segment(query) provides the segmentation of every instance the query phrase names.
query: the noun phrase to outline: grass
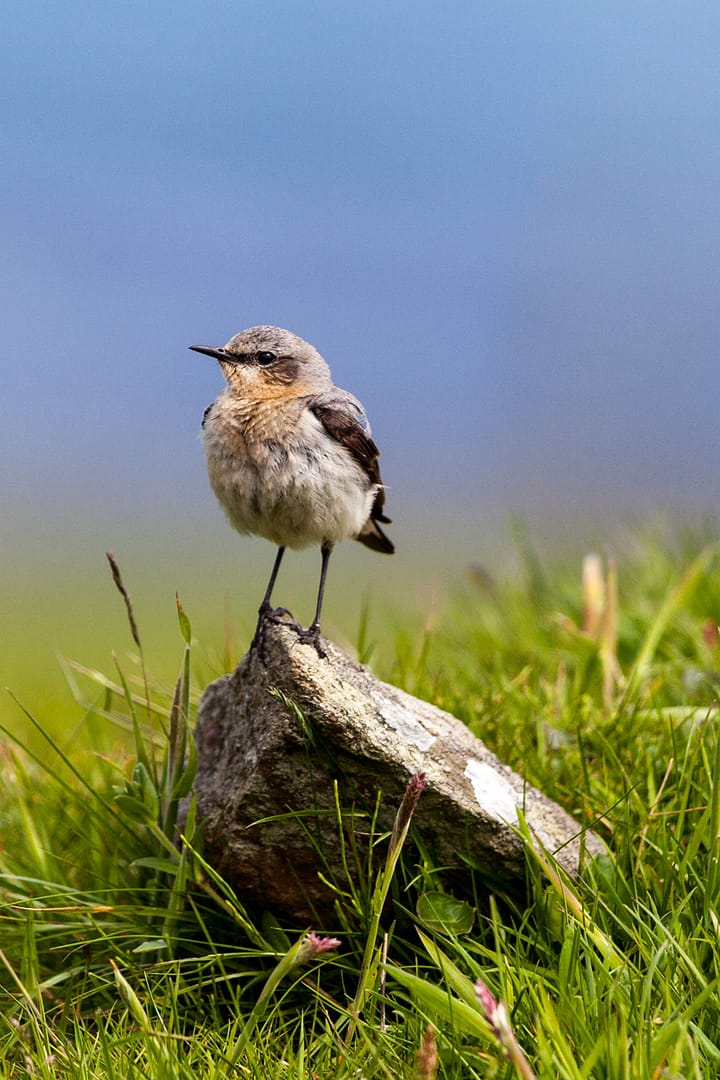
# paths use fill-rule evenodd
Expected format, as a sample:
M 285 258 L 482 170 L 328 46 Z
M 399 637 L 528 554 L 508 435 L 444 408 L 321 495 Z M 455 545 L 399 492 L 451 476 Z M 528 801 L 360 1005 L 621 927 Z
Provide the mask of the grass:
M 206 864 L 190 794 L 194 764 L 191 729 L 199 691 L 190 671 L 196 650 L 187 615 L 179 605 L 177 687 L 154 686 L 140 622 L 134 629 L 134 658 L 105 673 L 68 670 L 84 712 L 71 745 L 54 735 L 52 720 L 24 715 L 2 757 L 0 880 L 0 1075 L 10 1077 L 126 1078 L 444 1077 L 651 1078 L 708 1077 L 720 1074 L 720 747 L 716 693 L 720 672 L 720 548 L 711 536 L 634 534 L 615 561 L 547 569 L 521 534 L 519 570 L 508 582 L 494 581 L 478 566 L 424 626 L 398 629 L 393 652 L 374 659 L 377 673 L 461 716 L 502 758 L 606 838 L 610 854 L 587 865 L 575 883 L 528 845 L 525 898 L 449 896 L 440 872 L 404 844 L 421 780 L 409 794 L 391 835 L 374 833 L 372 864 L 356 864 L 354 885 L 341 899 L 333 926 L 290 926 L 245 908 L 242 895 Z M 375 653 L 369 623 L 362 621 L 357 650 L 372 663 Z

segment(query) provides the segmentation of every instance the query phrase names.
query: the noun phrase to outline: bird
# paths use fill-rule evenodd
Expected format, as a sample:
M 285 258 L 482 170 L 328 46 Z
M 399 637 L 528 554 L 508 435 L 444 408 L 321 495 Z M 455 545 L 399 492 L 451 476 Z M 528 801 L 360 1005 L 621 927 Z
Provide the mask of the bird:
M 314 619 L 306 629 L 292 621 L 300 639 L 325 655 L 320 643 L 320 621 L 330 556 L 336 543 L 351 537 L 379 553 L 392 554 L 395 546 L 382 527 L 392 522 L 384 513 L 385 494 L 378 463 L 379 455 L 363 405 L 350 393 L 334 385 L 328 365 L 314 346 L 286 329 L 262 324 L 237 333 L 223 346 L 190 345 L 191 350 L 217 359 L 227 384 L 202 417 L 202 439 L 211 487 L 231 526 L 241 534 L 259 535 L 275 544 L 278 549 L 259 613 L 251 648 L 261 642 L 265 620 L 278 621 L 291 614 L 284 608 L 272 609 L 271 598 L 285 550 L 319 545 L 321 554 L 320 575 Z

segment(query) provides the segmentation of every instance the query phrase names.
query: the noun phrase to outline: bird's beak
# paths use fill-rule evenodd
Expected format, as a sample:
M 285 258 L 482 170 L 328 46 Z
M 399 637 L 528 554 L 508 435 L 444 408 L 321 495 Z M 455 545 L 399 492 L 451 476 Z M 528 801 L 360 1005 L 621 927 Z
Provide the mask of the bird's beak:
M 223 347 L 209 347 L 197 345 L 188 347 L 192 350 L 212 357 L 220 361 L 226 361 L 234 359 Z

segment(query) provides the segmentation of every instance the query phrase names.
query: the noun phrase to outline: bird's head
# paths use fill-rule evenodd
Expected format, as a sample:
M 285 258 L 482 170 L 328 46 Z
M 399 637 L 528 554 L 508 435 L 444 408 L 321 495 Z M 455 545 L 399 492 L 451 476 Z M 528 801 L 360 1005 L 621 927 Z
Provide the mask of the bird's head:
M 314 346 L 288 331 L 274 326 L 256 326 L 236 334 L 223 347 L 191 346 L 192 350 L 217 358 L 231 391 L 244 399 L 260 401 L 277 398 L 300 397 L 320 392 L 332 385 L 330 370 Z

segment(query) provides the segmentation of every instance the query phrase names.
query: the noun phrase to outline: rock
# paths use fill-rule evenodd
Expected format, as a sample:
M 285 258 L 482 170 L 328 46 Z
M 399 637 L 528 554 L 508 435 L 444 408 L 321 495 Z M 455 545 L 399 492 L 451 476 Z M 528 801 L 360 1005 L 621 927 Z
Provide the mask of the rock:
M 267 623 L 263 647 L 247 654 L 233 673 L 211 684 L 202 696 L 196 733 L 199 761 L 195 788 L 205 831 L 206 857 L 235 887 L 244 904 L 264 906 L 304 922 L 330 916 L 335 894 L 324 878 L 346 888 L 347 882 L 336 805 L 342 808 L 345 831 L 364 855 L 372 816 L 381 794 L 376 831 L 389 830 L 410 776 L 421 770 L 427 783 L 411 827 L 438 865 L 461 881 L 469 861 L 493 887 L 516 887 L 524 881 L 525 855 L 515 828 L 521 808 L 535 837 L 572 876 L 577 873 L 583 851 L 591 856 L 606 851 L 600 839 L 581 829 L 565 811 L 498 760 L 457 718 L 380 680 L 324 639 L 325 659 L 311 646 L 300 642 L 291 626 Z

